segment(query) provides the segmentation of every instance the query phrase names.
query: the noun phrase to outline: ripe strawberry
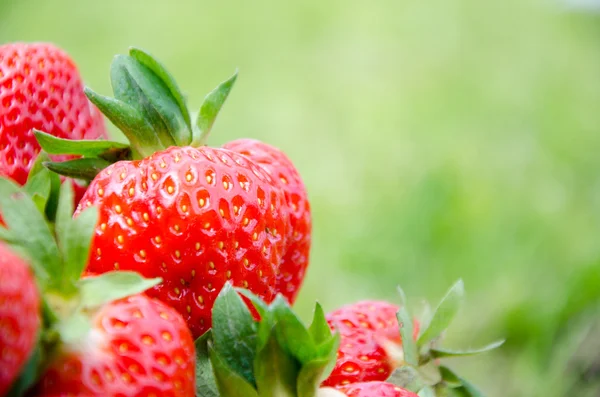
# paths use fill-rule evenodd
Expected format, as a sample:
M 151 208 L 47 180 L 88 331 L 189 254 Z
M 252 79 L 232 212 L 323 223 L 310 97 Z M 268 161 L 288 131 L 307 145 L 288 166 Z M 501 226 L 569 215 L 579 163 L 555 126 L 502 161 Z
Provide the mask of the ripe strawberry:
M 361 301 L 354 304 L 344 306 L 326 315 L 330 329 L 339 331 L 341 339 L 335 367 L 329 377 L 322 384 L 326 386 L 335 386 L 367 381 L 382 381 L 388 379 L 394 368 L 393 360 L 386 351 L 385 344 L 391 342 L 401 345 L 401 339 L 396 314 L 399 308 L 395 305 L 382 301 Z M 414 332 L 415 340 L 418 334 L 418 325 L 415 321 Z
M 289 216 L 284 207 L 285 196 L 273 179 L 259 166 L 243 156 L 225 149 L 178 147 L 172 147 L 142 160 L 118 162 L 103 170 L 90 185 L 76 212 L 76 216 L 89 205 L 97 206 L 101 212 L 87 271 L 98 274 L 113 270 L 133 270 L 147 277 L 162 277 L 164 282 L 147 293 L 151 296 L 158 298 L 177 309 L 186 319 L 195 336 L 199 336 L 210 327 L 211 310 L 213 302 L 225 281 L 231 280 L 235 285 L 251 289 L 268 301 L 275 298 L 277 273 L 281 259 L 286 251 L 289 232 Z
M 43 43 L 12 43 L 0 46 L 0 176 L 7 176 L 23 186 L 40 148 L 32 130 L 37 128 L 57 137 L 73 139 L 95 139 L 107 136 L 102 115 L 85 97 L 80 76 L 75 64 L 68 54 L 51 44 Z M 83 195 L 84 187 L 77 184 L 79 196 Z M 72 156 L 60 156 L 56 159 L 72 158 Z
M 115 100 L 87 91 L 88 96 L 127 136 L 131 144 L 130 158 L 115 163 L 98 172 L 97 166 L 78 172 L 91 173 L 93 180 L 75 215 L 93 204 L 101 210 L 88 270 L 96 274 L 118 269 L 135 271 L 147 277 L 162 277 L 165 282 L 147 293 L 175 307 L 184 317 L 196 338 L 211 327 L 211 309 L 216 296 L 228 279 L 237 287 L 247 288 L 270 303 L 280 291 L 293 303 L 307 267 L 310 241 L 310 209 L 302 182 L 289 159 L 275 148 L 255 141 L 237 141 L 224 148 L 204 147 L 204 141 L 236 77 L 223 83 L 207 96 L 194 126 L 175 82 L 165 69 L 149 55 L 133 48 L 128 56 L 117 56 L 113 62 L 111 72 Z M 60 147 L 71 144 L 71 153 L 87 154 L 90 161 L 94 160 L 85 149 L 89 143 L 62 141 Z M 44 149 L 53 154 L 52 140 L 45 136 Z M 50 169 L 69 172 L 55 163 Z M 101 165 L 107 156 L 98 156 L 97 160 Z
M 340 387 L 338 389 L 349 397 L 418 397 L 418 395 L 410 391 L 404 389 L 393 384 L 379 381 L 367 382 L 355 383 Z
M 4 396 L 17 377 L 29 358 L 35 345 L 41 321 L 40 310 L 40 299 L 38 290 L 28 264 L 21 258 L 15 254 L 4 244 L 0 244 L 0 378 L 0 396 Z
M 224 148 L 243 154 L 262 166 L 275 180 L 279 180 L 284 191 L 287 205 L 290 215 L 290 224 L 292 231 L 292 240 L 287 251 L 282 259 L 277 280 L 276 290 L 282 293 L 290 302 L 294 302 L 301 285 L 308 265 L 311 239 L 311 216 L 310 207 L 305 186 L 298 172 L 289 158 L 280 150 L 262 142 L 250 139 L 240 139 L 225 144 Z
M 52 361 L 41 379 L 36 392 L 42 395 L 134 396 L 190 396 L 195 394 L 194 364 L 195 360 L 193 340 L 184 320 L 178 313 L 161 302 L 142 295 L 136 295 L 104 305 L 92 319 L 92 327 L 84 337 L 71 344 L 66 344 L 61 347 L 60 352 Z

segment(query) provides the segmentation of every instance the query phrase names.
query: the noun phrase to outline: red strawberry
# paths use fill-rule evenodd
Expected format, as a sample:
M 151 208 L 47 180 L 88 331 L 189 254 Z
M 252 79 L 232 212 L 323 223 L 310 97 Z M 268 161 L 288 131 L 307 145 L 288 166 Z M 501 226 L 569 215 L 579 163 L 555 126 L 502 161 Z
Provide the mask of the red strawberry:
M 191 123 L 189 112 L 173 79 L 150 55 L 133 48 L 128 56 L 116 56 L 111 72 L 115 100 L 87 91 L 88 96 L 127 136 L 131 144 L 131 158 L 114 163 L 98 173 L 96 167 L 85 170 L 96 175 L 76 212 L 76 217 L 87 206 L 96 205 L 100 211 L 88 271 L 98 274 L 116 269 L 133 270 L 147 277 L 161 277 L 165 282 L 149 291 L 149 295 L 160 299 L 177 309 L 186 318 L 195 338 L 211 327 L 211 309 L 216 296 L 228 279 L 237 287 L 247 288 L 270 303 L 279 291 L 293 303 L 307 267 L 310 241 L 310 209 L 302 182 L 289 159 L 276 148 L 254 141 L 237 141 L 224 148 L 209 148 L 202 144 L 236 77 L 222 84 L 206 98 L 195 124 Z M 78 145 L 86 143 L 71 142 L 76 153 Z M 106 157 L 96 159 L 101 163 Z
M 368 382 L 355 383 L 340 387 L 338 389 L 349 397 L 418 397 L 418 395 L 412 392 L 399 387 L 390 383 L 378 381 L 374 381 Z
M 13 43 L 0 46 L 0 176 L 7 176 L 20 184 L 24 184 L 40 147 L 33 134 L 32 129 L 42 130 L 57 137 L 73 139 L 94 139 L 106 136 L 103 118 L 98 109 L 89 102 L 84 94 L 82 82 L 75 64 L 68 54 L 51 44 L 43 43 Z M 84 193 L 84 187 L 78 185 L 79 196 Z M 70 158 L 63 156 L 56 159 Z
M 37 392 L 41 395 L 133 396 L 192 396 L 195 392 L 195 378 L 194 373 L 195 357 L 193 341 L 185 322 L 178 313 L 161 302 L 142 295 L 135 295 L 108 304 L 101 308 L 92 320 L 92 327 L 84 338 L 72 344 L 63 345 L 59 354 L 52 362 L 40 380 Z
M 288 246 L 289 216 L 285 207 L 285 197 L 278 185 L 261 167 L 242 155 L 223 149 L 183 147 L 172 147 L 140 161 L 124 161 L 113 164 L 100 173 L 90 185 L 75 215 L 91 204 L 99 208 L 100 216 L 87 271 L 99 274 L 112 270 L 133 270 L 147 277 L 163 277 L 164 283 L 147 292 L 177 309 L 186 319 L 195 337 L 210 328 L 211 310 L 214 300 L 226 281 L 231 280 L 237 286 L 251 289 L 267 301 L 271 301 L 277 293 L 276 284 L 278 269 Z
M 27 263 L 15 254 L 4 244 L 0 244 L 0 392 L 0 396 L 5 395 L 11 385 L 15 380 L 29 358 L 35 345 L 41 321 L 40 316 L 40 297 L 32 274 Z
M 292 229 L 292 240 L 282 260 L 280 267 L 280 273 L 277 278 L 276 289 L 284 295 L 290 302 L 294 302 L 303 280 L 308 263 L 311 238 L 311 216 L 310 207 L 305 186 L 298 172 L 289 158 L 280 150 L 262 142 L 250 139 L 240 139 L 223 145 L 228 149 L 245 155 L 262 166 L 275 180 L 279 180 L 284 191 L 287 205 L 290 215 L 290 225 Z
M 392 358 L 388 356 L 383 344 L 391 342 L 402 344 L 396 314 L 399 308 L 395 305 L 382 301 L 361 301 L 354 304 L 342 307 L 330 313 L 326 317 L 331 329 L 339 332 L 341 338 L 337 361 L 334 369 L 328 378 L 322 384 L 326 386 L 335 386 L 364 381 L 382 381 L 387 379 L 395 368 Z M 418 323 L 415 322 L 414 329 L 415 340 L 418 333 Z

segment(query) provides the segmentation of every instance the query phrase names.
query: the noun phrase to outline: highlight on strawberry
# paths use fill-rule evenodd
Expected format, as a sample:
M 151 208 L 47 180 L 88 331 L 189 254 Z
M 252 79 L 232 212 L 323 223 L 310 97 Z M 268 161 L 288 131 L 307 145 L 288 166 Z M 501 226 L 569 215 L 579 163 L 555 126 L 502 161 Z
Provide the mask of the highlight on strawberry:
M 49 169 L 63 175 L 91 180 L 90 186 L 76 211 L 77 217 L 89 206 L 98 206 L 99 221 L 95 231 L 88 271 L 98 274 L 116 270 L 136 271 L 147 277 L 160 277 L 165 281 L 146 292 L 177 309 L 186 320 L 196 338 L 211 327 L 211 310 L 214 300 L 226 281 L 250 290 L 270 303 L 279 292 L 292 304 L 304 279 L 309 257 L 311 230 L 310 207 L 304 185 L 295 167 L 283 152 L 265 143 L 247 139 L 230 142 L 220 149 L 205 146 L 209 132 L 236 79 L 237 74 L 221 84 L 206 97 L 196 120 L 192 120 L 180 90 L 172 77 L 162 65 L 146 52 L 133 48 L 128 54 L 114 57 L 110 75 L 115 98 L 106 97 L 86 89 L 89 99 L 128 137 L 129 145 L 106 141 L 69 141 L 36 131 L 39 143 L 47 153 L 79 155 L 83 158 L 61 162 L 43 162 Z

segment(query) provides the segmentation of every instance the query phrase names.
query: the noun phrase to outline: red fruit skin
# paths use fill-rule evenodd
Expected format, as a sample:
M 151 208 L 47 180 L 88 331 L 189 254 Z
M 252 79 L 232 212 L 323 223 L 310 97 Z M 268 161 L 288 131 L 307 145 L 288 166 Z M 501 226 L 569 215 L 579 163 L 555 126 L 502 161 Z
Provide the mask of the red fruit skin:
M 6 176 L 20 184 L 24 184 L 40 148 L 33 134 L 33 129 L 38 129 L 58 137 L 70 139 L 95 139 L 107 136 L 103 118 L 98 109 L 89 102 L 83 91 L 83 84 L 76 66 L 67 53 L 51 44 L 45 43 L 11 43 L 0 46 L 0 176 Z M 82 197 L 85 188 L 77 185 L 75 197 Z M 74 156 L 52 156 L 56 160 L 64 160 Z
M 418 395 L 410 391 L 401 388 L 390 383 L 378 381 L 372 381 L 370 382 L 365 382 L 350 384 L 346 386 L 339 387 L 338 389 L 349 397 L 418 397 Z
M 43 374 L 34 395 L 47 396 L 64 396 L 68 395 L 97 396 L 147 397 L 152 396 L 193 396 L 195 392 L 195 356 L 193 340 L 184 320 L 176 311 L 159 301 L 143 295 L 135 295 L 105 305 L 92 319 L 92 328 L 83 341 L 75 345 L 65 346 Z
M 239 139 L 226 144 L 224 148 L 243 154 L 262 166 L 272 178 L 279 181 L 281 186 L 284 191 L 287 205 L 290 216 L 290 223 L 292 230 L 292 238 L 288 248 L 282 259 L 280 267 L 280 273 L 277 278 L 276 289 L 293 305 L 303 281 L 309 261 L 309 254 L 311 242 L 311 233 L 312 223 L 310 205 L 306 189 L 299 173 L 289 158 L 279 149 L 259 141 L 251 139 Z
M 85 206 L 96 205 L 99 209 L 99 222 L 95 232 L 87 271 L 98 274 L 117 269 L 135 271 L 147 277 L 163 277 L 163 283 L 146 292 L 176 309 L 186 320 L 195 339 L 210 328 L 213 302 L 226 281 L 230 280 L 234 286 L 247 288 L 269 303 L 277 294 L 276 282 L 281 260 L 290 237 L 289 215 L 285 206 L 285 197 L 278 185 L 261 167 L 244 156 L 224 149 L 183 147 L 172 147 L 139 161 L 118 162 L 106 168 L 91 183 L 76 212 L 76 216 Z
M 323 382 L 324 386 L 336 386 L 359 382 L 372 381 L 384 381 L 389 377 L 394 369 L 394 364 L 392 359 L 387 353 L 383 346 L 384 341 L 390 341 L 400 345 L 402 341 L 396 316 L 399 307 L 384 301 L 361 301 L 341 308 L 327 314 L 326 318 L 332 330 L 337 330 L 340 334 L 340 346 L 338 352 L 336 364 L 330 376 Z M 414 339 L 418 334 L 419 324 L 415 320 L 414 329 Z
M 41 321 L 40 312 L 40 296 L 34 278 L 27 263 L 15 254 L 5 245 L 0 242 L 0 396 L 5 395 L 8 391 L 11 385 L 16 379 L 29 358 L 34 347 Z

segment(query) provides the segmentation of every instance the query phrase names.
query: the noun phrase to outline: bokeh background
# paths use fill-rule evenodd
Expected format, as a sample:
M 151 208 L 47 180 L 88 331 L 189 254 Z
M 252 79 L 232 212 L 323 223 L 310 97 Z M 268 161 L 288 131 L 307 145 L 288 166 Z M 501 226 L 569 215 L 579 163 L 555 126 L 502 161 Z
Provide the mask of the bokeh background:
M 600 353 L 600 8 L 597 1 L 521 0 L 486 1 L 478 0 L 283 1 L 215 2 L 172 0 L 0 0 L 0 41 L 53 41 L 73 55 L 88 85 L 103 94 L 110 94 L 108 74 L 111 57 L 133 45 L 148 49 L 166 64 L 187 94 L 191 108 L 198 108 L 205 94 L 239 67 L 240 77 L 212 132 L 211 143 L 217 145 L 239 137 L 254 137 L 281 147 L 295 161 L 309 190 L 314 216 L 312 262 L 297 308 L 307 319 L 317 298 L 328 311 L 344 303 L 368 298 L 397 300 L 395 286 L 401 284 L 417 308 L 423 299 L 438 300 L 455 279 L 464 278 L 468 300 L 447 339 L 454 347 L 468 347 L 506 336 L 508 343 L 499 351 L 474 359 L 456 360 L 451 364 L 492 396 L 600 396 Z

